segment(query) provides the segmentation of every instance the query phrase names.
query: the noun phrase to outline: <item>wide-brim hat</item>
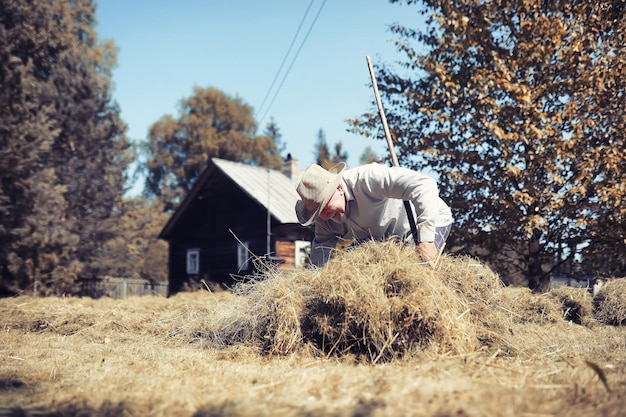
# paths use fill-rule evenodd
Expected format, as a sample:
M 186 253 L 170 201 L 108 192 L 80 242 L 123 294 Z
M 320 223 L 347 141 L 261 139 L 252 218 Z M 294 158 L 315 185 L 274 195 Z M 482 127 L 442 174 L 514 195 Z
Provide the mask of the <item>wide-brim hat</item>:
M 296 189 L 301 199 L 297 201 L 295 208 L 298 220 L 303 226 L 309 226 L 316 220 L 320 213 L 328 203 L 340 183 L 342 179 L 342 173 L 347 165 L 343 161 L 328 170 L 324 169 L 320 165 L 314 164 L 310 166 L 303 172 L 297 185 Z

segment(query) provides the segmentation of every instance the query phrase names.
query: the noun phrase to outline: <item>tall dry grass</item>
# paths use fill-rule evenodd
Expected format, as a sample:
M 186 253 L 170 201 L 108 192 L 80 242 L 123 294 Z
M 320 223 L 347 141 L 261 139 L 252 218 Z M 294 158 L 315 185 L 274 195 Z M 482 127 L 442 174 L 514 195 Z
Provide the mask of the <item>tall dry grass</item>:
M 270 269 L 241 283 L 230 292 L 185 293 L 169 298 L 146 297 L 127 300 L 23 297 L 0 300 L 0 415 L 23 416 L 384 416 L 412 415 L 429 416 L 621 416 L 626 408 L 626 331 L 623 326 L 626 301 L 624 280 L 610 281 L 595 299 L 584 290 L 562 287 L 538 296 L 522 288 L 502 287 L 497 275 L 473 258 L 442 257 L 436 272 L 418 263 L 409 248 L 390 242 L 367 244 L 341 254 L 321 269 L 291 271 Z

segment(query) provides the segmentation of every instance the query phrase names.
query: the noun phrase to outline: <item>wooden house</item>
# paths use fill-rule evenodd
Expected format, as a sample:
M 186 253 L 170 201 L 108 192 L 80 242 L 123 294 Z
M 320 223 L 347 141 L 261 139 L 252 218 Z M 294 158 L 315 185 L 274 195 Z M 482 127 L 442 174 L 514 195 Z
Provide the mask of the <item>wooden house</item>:
M 298 198 L 294 183 L 298 174 L 298 163 L 288 155 L 282 172 L 216 158 L 211 159 L 207 167 L 161 231 L 159 238 L 167 241 L 169 245 L 168 278 L 170 295 L 177 293 L 187 285 L 203 281 L 227 286 L 232 284 L 235 278 L 249 276 L 267 262 L 273 262 L 284 268 L 305 266 L 307 256 L 307 250 L 313 237 L 312 229 L 299 225 L 294 208 Z

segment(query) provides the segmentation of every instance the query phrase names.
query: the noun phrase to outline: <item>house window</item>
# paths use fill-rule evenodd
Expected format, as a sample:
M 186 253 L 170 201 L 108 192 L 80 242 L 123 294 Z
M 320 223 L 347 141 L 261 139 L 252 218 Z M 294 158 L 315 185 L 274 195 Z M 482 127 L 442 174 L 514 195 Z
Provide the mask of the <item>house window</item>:
M 239 270 L 245 270 L 249 269 L 249 260 L 250 256 L 249 247 L 249 242 L 239 242 L 237 245 L 237 262 Z
M 311 242 L 307 241 L 297 240 L 295 242 L 295 268 L 302 268 L 307 265 L 311 247 Z
M 198 274 L 199 272 L 199 249 L 188 249 L 187 252 L 187 274 Z

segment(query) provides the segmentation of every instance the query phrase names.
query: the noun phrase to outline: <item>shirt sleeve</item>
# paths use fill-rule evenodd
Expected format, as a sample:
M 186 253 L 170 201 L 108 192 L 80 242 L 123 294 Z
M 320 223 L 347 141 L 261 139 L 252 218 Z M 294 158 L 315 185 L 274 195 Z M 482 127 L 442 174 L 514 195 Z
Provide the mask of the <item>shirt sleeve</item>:
M 435 179 L 424 174 L 402 167 L 390 167 L 380 164 L 369 164 L 367 169 L 359 180 L 364 182 L 366 192 L 371 193 L 372 197 L 383 197 L 411 201 L 415 210 L 419 241 L 431 242 L 435 240 L 436 223 L 439 207 L 439 191 Z

